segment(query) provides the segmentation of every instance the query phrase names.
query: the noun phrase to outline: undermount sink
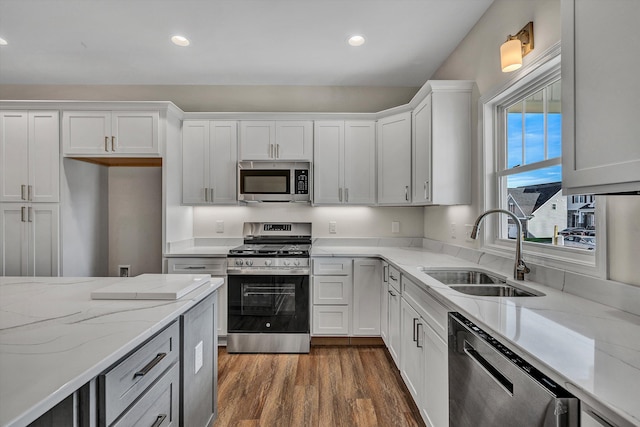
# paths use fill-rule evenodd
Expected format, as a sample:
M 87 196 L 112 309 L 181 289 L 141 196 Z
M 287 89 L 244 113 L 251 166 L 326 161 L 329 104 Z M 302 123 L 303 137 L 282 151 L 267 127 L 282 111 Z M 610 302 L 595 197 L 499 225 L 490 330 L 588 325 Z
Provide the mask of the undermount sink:
M 503 297 L 524 297 L 543 296 L 543 294 L 528 289 L 524 289 L 507 283 L 505 278 L 482 271 L 465 269 L 455 270 L 433 270 L 426 268 L 420 268 L 421 271 L 444 284 L 457 291 L 463 293 L 476 296 Z

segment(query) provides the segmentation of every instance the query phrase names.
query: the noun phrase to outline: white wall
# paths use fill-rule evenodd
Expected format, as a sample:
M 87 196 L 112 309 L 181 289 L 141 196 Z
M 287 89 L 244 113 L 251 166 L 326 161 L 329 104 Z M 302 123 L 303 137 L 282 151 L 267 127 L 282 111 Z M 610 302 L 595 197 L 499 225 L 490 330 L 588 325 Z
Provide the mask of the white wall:
M 535 49 L 522 61 L 525 66 L 561 39 L 560 0 L 496 0 L 460 44 L 434 75 L 432 79 L 468 79 L 477 81 L 478 91 L 474 93 L 473 122 L 477 124 L 479 97 L 495 88 L 504 84 L 513 76 L 508 73 L 502 73 L 499 67 L 499 46 L 505 41 L 508 34 L 514 34 L 529 21 L 534 21 Z M 640 251 L 640 196 L 616 196 L 607 198 L 608 263 L 610 268 L 610 279 L 640 286 L 640 274 L 637 263 L 637 255 Z M 472 154 L 473 198 L 471 206 L 449 207 L 430 207 L 425 209 L 424 233 L 426 237 L 464 246 L 476 247 L 478 243 L 466 241 L 464 237 L 465 227 L 456 227 L 457 233 L 454 240 L 450 234 L 450 224 L 472 223 L 481 210 L 482 177 L 479 172 L 481 143 L 474 129 Z
M 108 170 L 109 178 L 108 207 L 109 215 L 109 230 L 108 234 L 109 246 L 109 276 L 118 276 L 118 265 L 130 265 L 130 275 L 134 276 L 144 273 L 162 273 L 162 169 L 158 167 L 110 167 Z
M 280 203 L 276 204 L 263 204 L 247 206 L 213 207 L 202 207 L 194 208 L 194 237 L 242 237 L 242 226 L 244 222 L 261 221 L 279 221 L 312 222 L 312 233 L 314 237 L 422 237 L 423 217 L 423 208 L 415 207 L 382 207 L 378 208 L 368 207 L 311 207 L 307 205 Z M 216 220 L 224 220 L 224 233 L 216 233 Z M 391 233 L 391 221 L 396 221 L 400 223 L 399 233 Z M 329 234 L 329 221 L 336 221 L 337 234 Z

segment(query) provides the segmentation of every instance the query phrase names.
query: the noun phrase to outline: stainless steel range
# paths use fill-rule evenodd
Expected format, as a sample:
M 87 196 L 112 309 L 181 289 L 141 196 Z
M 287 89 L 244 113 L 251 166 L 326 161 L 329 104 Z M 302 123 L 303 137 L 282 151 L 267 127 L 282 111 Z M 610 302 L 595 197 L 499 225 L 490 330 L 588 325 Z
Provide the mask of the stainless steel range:
M 231 353 L 308 353 L 310 345 L 310 272 L 311 223 L 244 223 L 244 244 L 229 251 L 228 258 L 228 324 L 227 351 Z

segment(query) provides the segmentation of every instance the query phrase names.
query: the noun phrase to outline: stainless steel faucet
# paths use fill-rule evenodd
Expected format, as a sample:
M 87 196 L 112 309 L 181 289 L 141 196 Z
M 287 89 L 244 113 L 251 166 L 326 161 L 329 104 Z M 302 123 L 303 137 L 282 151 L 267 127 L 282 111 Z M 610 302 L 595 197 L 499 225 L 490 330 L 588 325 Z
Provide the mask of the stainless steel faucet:
M 500 209 L 490 209 L 479 215 L 476 220 L 470 235 L 471 239 L 477 239 L 480 224 L 486 215 L 494 213 L 503 213 L 511 217 L 515 222 L 517 227 L 516 248 L 514 270 L 514 280 L 524 280 L 524 275 L 530 272 L 530 270 L 526 265 L 522 257 L 522 225 L 517 216 L 508 210 Z

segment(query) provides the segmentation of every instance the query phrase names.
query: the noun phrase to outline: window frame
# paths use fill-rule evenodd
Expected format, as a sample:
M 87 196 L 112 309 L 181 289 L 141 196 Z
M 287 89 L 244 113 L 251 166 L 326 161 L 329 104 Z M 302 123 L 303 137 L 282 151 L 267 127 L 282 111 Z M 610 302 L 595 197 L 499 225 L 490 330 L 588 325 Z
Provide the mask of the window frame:
M 480 167 L 483 180 L 481 203 L 481 211 L 505 206 L 500 186 L 501 180 L 498 171 L 502 161 L 506 156 L 506 142 L 503 134 L 505 115 L 501 113 L 501 107 L 511 105 L 518 99 L 536 92 L 561 77 L 560 42 L 543 53 L 530 64 L 514 73 L 509 80 L 480 97 L 478 106 L 480 127 L 479 134 L 482 149 Z M 523 253 L 525 260 L 531 263 L 603 278 L 608 276 L 606 257 L 607 244 L 606 235 L 606 197 L 596 196 L 596 240 L 598 244 L 595 253 L 578 249 L 531 242 L 523 242 Z M 486 252 L 508 257 L 513 256 L 515 248 L 515 240 L 500 238 L 500 215 L 490 215 L 485 218 L 480 235 L 482 249 Z M 542 161 L 554 164 L 559 164 L 556 159 Z M 527 165 L 517 168 L 523 173 Z

